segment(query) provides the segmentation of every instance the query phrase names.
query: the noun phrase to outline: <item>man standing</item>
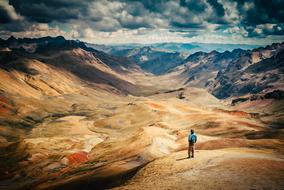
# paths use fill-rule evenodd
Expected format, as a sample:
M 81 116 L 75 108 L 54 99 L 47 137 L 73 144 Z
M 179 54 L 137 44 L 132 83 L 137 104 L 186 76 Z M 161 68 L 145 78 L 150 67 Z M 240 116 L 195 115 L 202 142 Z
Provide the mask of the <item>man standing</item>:
M 190 154 L 193 159 L 194 157 L 194 146 L 197 141 L 197 137 L 196 134 L 195 134 L 193 129 L 191 129 L 190 134 L 188 136 L 188 141 L 189 145 L 188 150 L 188 158 L 190 158 Z

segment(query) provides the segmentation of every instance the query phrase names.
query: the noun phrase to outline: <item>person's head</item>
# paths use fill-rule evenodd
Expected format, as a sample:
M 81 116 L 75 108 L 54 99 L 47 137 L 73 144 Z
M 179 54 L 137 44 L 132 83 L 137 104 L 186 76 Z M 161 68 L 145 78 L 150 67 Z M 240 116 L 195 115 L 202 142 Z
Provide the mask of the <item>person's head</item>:
M 193 128 L 192 130 L 191 128 L 191 134 L 195 133 L 194 132 Z

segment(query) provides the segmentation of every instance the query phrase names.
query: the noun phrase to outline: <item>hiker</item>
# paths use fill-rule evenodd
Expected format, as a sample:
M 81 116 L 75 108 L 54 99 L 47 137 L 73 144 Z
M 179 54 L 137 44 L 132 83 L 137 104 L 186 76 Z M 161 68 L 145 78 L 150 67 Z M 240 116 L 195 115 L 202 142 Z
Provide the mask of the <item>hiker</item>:
M 196 134 L 195 134 L 193 129 L 191 129 L 190 134 L 188 136 L 188 141 L 189 145 L 188 150 L 188 158 L 190 158 L 190 153 L 191 155 L 191 157 L 194 158 L 194 148 L 195 148 L 194 146 L 197 141 L 197 137 Z

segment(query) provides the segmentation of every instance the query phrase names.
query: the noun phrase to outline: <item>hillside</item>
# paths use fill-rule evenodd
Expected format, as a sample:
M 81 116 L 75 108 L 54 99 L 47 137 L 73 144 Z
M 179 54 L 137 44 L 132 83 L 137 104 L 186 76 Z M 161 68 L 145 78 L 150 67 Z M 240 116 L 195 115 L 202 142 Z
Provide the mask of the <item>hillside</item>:
M 230 52 L 226 51 L 222 53 L 214 51 L 208 53 L 200 52 L 195 53 L 189 56 L 178 66 L 170 71 L 173 73 L 177 72 L 181 73 L 180 80 L 184 82 L 185 85 L 202 88 L 206 88 L 211 93 L 218 98 L 224 99 L 232 97 L 237 97 L 246 95 L 259 94 L 263 95 L 274 90 L 283 90 L 283 50 L 284 46 L 283 42 L 278 44 L 273 44 L 267 47 L 250 50 L 246 50 L 236 49 Z
M 216 96 L 220 98 L 226 98 L 230 96 L 236 96 L 245 95 L 251 93 L 255 94 L 268 92 L 272 90 L 278 89 L 283 90 L 283 70 L 284 58 L 283 60 L 284 52 L 284 43 L 270 46 L 263 49 L 257 49 L 250 52 L 247 52 L 239 57 L 237 60 L 230 62 L 225 70 L 220 72 L 211 86 L 211 92 Z

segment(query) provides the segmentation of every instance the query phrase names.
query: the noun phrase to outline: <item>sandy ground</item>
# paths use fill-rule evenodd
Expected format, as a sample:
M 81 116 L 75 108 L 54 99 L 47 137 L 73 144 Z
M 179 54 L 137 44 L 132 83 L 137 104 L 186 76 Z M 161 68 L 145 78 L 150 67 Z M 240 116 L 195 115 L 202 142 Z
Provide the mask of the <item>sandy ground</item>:
M 211 150 L 197 150 L 196 153 L 195 158 L 187 159 L 187 152 L 185 151 L 176 152 L 166 157 L 158 159 L 150 163 L 140 171 L 128 182 L 122 186 L 113 189 L 281 189 L 284 184 L 283 180 L 284 174 L 284 162 L 283 155 L 272 155 L 270 150 L 263 151 L 244 148 L 238 148 L 232 149 Z

